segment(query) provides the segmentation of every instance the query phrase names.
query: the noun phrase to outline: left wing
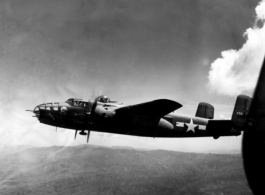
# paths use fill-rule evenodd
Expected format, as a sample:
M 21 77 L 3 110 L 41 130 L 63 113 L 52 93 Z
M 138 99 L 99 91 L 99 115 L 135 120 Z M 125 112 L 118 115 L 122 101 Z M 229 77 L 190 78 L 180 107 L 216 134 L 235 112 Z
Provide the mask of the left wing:
M 156 100 L 149 102 L 133 105 L 120 108 L 116 110 L 116 115 L 135 115 L 151 117 L 161 117 L 169 113 L 174 111 L 174 110 L 178 109 L 183 106 L 182 105 L 174 101 L 165 99 L 158 99 L 160 100 Z

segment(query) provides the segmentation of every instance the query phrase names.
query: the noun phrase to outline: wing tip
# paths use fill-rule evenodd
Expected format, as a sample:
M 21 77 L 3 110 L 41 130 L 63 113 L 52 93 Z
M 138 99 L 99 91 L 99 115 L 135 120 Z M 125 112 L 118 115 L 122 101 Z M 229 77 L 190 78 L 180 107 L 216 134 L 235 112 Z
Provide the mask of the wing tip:
M 183 105 L 175 101 L 167 99 L 160 99 L 152 101 L 155 102 L 159 102 L 169 108 L 172 108 L 172 110 L 176 110 L 182 107 Z

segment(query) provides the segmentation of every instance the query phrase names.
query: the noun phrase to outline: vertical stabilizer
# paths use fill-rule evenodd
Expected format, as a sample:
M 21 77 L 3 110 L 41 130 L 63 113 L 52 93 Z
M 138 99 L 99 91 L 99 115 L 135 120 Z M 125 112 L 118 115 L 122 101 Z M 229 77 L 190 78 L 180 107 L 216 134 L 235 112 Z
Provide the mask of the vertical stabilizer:
M 237 130 L 244 130 L 245 124 L 246 126 L 246 121 L 250 106 L 251 102 L 251 98 L 249 96 L 243 95 L 239 95 L 237 98 L 234 109 L 232 116 L 232 121 L 233 127 Z
M 196 113 L 196 115 L 194 116 L 198 117 L 210 119 L 213 119 L 214 117 L 214 107 L 210 104 L 204 102 L 200 102 L 202 103 L 199 103 Z

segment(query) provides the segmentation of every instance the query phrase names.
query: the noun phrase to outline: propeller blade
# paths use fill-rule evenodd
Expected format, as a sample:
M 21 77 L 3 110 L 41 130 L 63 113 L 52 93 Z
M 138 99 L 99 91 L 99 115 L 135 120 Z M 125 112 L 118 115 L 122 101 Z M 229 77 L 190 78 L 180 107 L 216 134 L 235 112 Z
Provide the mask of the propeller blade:
M 88 101 L 88 105 L 87 114 L 91 114 L 91 113 L 93 102 L 92 103 L 89 99 Z
M 77 131 L 76 129 L 75 134 L 75 138 L 73 139 L 76 139 L 78 129 Z
M 87 137 L 87 142 L 88 144 L 90 134 L 90 130 L 88 130 Z

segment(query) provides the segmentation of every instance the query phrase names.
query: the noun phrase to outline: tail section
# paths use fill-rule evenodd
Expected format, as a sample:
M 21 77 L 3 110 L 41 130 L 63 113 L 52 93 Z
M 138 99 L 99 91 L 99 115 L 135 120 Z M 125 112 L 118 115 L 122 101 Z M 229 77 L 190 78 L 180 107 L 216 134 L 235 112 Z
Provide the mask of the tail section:
M 244 95 L 239 95 L 237 98 L 234 109 L 232 116 L 232 126 L 237 130 L 244 130 L 246 123 L 247 116 L 248 114 L 252 99 L 248 96 Z
M 210 119 L 213 119 L 214 117 L 214 107 L 210 104 L 204 102 L 200 102 L 202 103 L 199 103 L 196 114 L 195 116 L 198 117 Z

